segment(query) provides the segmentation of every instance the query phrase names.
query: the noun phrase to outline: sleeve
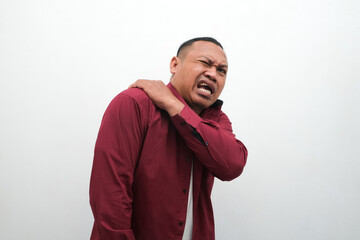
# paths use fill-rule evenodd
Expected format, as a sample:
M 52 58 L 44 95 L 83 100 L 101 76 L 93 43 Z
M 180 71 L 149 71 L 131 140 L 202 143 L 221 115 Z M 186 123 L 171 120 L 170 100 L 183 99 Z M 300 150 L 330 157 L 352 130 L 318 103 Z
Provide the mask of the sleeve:
M 187 106 L 185 106 L 181 113 L 172 117 L 172 121 L 189 148 L 193 151 L 200 162 L 208 169 L 212 172 L 212 174 L 221 180 L 225 181 L 229 181 L 239 176 L 242 172 L 247 160 L 247 150 L 243 143 L 236 138 L 232 131 L 231 123 L 226 115 L 221 111 L 219 120 L 217 122 L 210 120 L 204 120 L 194 112 Z
M 132 193 L 133 173 L 141 149 L 143 132 L 141 126 L 140 111 L 138 106 L 134 100 L 128 96 L 120 94 L 111 102 L 104 115 L 100 128 L 95 146 L 92 172 L 90 182 L 90 203 L 94 217 L 94 225 L 91 239 L 112 240 L 133 240 L 134 236 L 131 227 L 132 205 L 133 194 Z

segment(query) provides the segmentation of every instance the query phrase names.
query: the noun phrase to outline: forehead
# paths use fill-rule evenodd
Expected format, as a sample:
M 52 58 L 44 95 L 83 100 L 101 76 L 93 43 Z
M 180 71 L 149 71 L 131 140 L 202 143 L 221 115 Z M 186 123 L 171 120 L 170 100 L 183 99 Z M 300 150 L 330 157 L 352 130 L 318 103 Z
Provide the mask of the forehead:
M 227 64 L 227 58 L 225 53 L 221 47 L 211 42 L 203 41 L 198 41 L 193 43 L 190 47 L 188 51 L 188 56 L 193 58 L 206 57 L 220 64 Z

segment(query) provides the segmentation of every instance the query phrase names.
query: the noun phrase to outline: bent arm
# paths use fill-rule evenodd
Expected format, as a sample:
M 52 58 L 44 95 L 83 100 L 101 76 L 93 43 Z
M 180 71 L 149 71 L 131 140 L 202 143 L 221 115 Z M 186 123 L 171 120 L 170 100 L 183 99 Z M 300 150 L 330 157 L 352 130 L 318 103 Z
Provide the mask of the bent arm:
M 218 122 L 203 119 L 200 117 L 187 106 L 185 106 L 181 113 L 172 117 L 172 120 L 178 131 L 185 141 L 187 145 L 195 154 L 201 163 L 213 173 L 213 175 L 222 180 L 230 181 L 241 174 L 246 163 L 247 155 L 247 148 L 233 135 L 231 124 L 227 116 L 221 112 Z
M 111 102 L 104 115 L 98 135 L 96 143 L 90 185 L 90 202 L 94 216 L 94 226 L 91 239 L 111 240 L 114 239 L 133 240 L 134 236 L 131 227 L 132 205 L 133 194 L 132 192 L 133 174 L 137 159 L 138 159 L 141 146 L 142 133 L 138 107 L 132 99 L 127 96 L 120 94 Z

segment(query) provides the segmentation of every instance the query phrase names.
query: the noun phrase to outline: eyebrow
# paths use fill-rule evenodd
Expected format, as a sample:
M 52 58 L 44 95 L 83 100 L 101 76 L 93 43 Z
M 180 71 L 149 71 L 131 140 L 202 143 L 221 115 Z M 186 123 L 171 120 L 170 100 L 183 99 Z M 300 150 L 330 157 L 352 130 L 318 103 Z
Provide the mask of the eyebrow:
M 200 56 L 204 58 L 206 58 L 212 65 L 214 62 L 211 58 L 204 56 Z M 221 64 L 216 67 L 220 68 L 218 67 L 223 68 L 228 68 L 228 65 L 224 64 Z

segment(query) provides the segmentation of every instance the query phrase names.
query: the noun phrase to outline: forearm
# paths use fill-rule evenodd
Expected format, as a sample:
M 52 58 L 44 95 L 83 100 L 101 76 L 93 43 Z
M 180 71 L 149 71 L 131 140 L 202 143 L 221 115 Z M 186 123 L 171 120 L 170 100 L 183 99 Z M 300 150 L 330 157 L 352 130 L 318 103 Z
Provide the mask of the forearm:
M 246 163 L 247 155 L 247 148 L 238 140 L 237 140 L 232 132 L 230 123 L 225 115 L 220 119 L 219 123 L 212 121 L 206 121 L 198 116 L 187 107 L 179 114 L 181 115 L 175 115 L 172 119 L 176 127 L 188 146 L 195 154 L 198 160 L 214 174 L 217 177 L 222 180 L 231 180 L 240 175 Z
M 116 172 L 113 167 L 109 167 L 114 161 L 109 158 L 108 154 L 100 149 L 96 149 L 95 152 L 93 169 L 90 184 L 90 203 L 94 217 L 94 227 L 92 239 L 106 239 L 110 240 L 114 239 L 133 240 L 134 238 L 131 226 L 131 217 L 132 213 L 131 200 L 131 195 L 127 191 L 130 179 L 119 179 Z M 99 237 L 95 237 L 97 234 Z

